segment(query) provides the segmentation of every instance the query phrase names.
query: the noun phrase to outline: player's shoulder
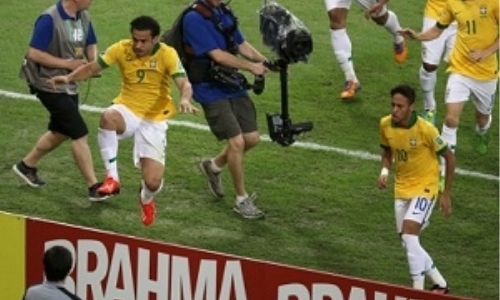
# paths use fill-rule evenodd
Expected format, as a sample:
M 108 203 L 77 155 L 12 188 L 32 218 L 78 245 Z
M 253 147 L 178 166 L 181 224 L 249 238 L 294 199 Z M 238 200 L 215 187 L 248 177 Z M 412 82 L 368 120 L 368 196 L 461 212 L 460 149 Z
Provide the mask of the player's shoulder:
M 392 123 L 392 119 L 391 115 L 387 115 L 381 118 L 379 123 L 381 127 L 390 127 Z
M 158 45 L 158 51 L 162 52 L 169 53 L 173 51 L 175 51 L 175 49 L 171 46 L 163 42 L 159 42 Z
M 115 43 L 115 45 L 116 45 L 122 48 L 131 48 L 133 45 L 133 41 L 130 39 L 122 39 Z
M 166 44 L 167 43 L 160 42 L 156 54 L 158 56 L 167 59 L 177 59 L 178 55 L 176 50 L 172 47 L 171 46 Z
M 462 0 L 446 0 L 445 3 L 451 7 L 455 7 L 460 5 L 460 6 L 464 5 L 464 1 Z
M 417 117 L 416 126 L 419 128 L 424 132 L 433 134 L 438 133 L 438 129 L 435 126 L 435 125 L 426 120 L 420 116 Z
M 115 51 L 116 54 L 122 54 L 129 53 L 133 48 L 133 43 L 131 39 L 123 39 L 116 42 L 109 47 L 108 46 L 108 51 L 110 50 Z
M 131 39 L 123 39 L 118 41 L 108 46 L 108 50 L 112 49 L 115 50 L 132 49 L 133 44 Z

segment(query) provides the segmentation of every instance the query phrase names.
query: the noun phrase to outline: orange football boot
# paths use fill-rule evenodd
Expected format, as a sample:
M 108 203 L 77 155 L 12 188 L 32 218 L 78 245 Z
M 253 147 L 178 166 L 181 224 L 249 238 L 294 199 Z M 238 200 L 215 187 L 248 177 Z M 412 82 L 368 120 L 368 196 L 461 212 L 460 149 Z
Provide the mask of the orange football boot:
M 99 194 L 108 195 L 112 195 L 119 194 L 120 192 L 120 185 L 119 181 L 108 175 L 105 179 L 102 185 L 97 190 Z
M 349 100 L 353 98 L 356 94 L 356 93 L 361 87 L 360 83 L 353 80 L 350 80 L 345 82 L 345 86 L 343 91 L 342 91 L 340 95 L 341 99 L 345 100 Z
M 396 61 L 396 62 L 401 63 L 405 62 L 407 58 L 408 52 L 408 47 L 405 41 L 402 42 L 397 44 L 394 44 L 394 57 Z
M 145 226 L 149 226 L 153 224 L 155 219 L 156 211 L 156 207 L 154 199 L 152 199 L 149 203 L 145 204 L 140 200 L 139 199 L 141 206 L 141 218 L 142 222 Z

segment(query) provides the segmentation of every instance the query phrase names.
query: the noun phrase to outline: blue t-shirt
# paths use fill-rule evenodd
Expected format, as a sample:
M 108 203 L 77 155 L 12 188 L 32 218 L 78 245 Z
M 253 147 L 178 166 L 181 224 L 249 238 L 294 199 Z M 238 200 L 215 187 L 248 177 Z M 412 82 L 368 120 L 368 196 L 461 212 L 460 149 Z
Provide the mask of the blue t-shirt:
M 190 11 L 183 17 L 183 39 L 185 43 L 191 46 L 196 57 L 208 59 L 208 53 L 213 50 L 219 49 L 223 50 L 227 50 L 226 40 L 223 33 L 219 31 L 213 21 L 203 16 L 196 11 Z M 248 95 L 246 90 L 237 89 L 218 83 L 213 83 L 204 82 L 200 83 L 193 83 L 193 98 L 200 103 L 206 103 L 224 99 L 242 97 Z M 232 17 L 219 8 L 211 10 L 214 16 L 220 20 L 225 28 L 230 28 L 234 26 Z M 245 40 L 240 30 L 236 29 L 233 34 L 235 43 L 238 45 L 242 44 Z
M 43 14 L 36 21 L 32 37 L 30 43 L 30 47 L 37 49 L 41 51 L 47 51 L 48 48 L 53 38 L 53 31 L 54 25 L 53 20 L 51 16 L 47 14 Z M 86 44 L 89 45 L 97 44 L 97 39 L 91 21 L 89 27 L 87 34 Z M 59 13 L 63 20 L 76 20 L 74 18 L 68 15 L 63 8 L 60 0 L 56 5 Z M 77 14 L 76 19 L 79 19 L 79 14 Z

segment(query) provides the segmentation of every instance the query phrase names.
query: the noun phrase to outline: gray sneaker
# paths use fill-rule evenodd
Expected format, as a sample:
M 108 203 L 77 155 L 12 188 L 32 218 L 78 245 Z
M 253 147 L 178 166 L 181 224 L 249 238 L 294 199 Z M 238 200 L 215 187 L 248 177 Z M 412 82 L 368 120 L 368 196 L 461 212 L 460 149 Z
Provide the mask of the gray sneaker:
M 243 202 L 235 204 L 233 208 L 234 211 L 242 216 L 242 217 L 250 219 L 253 219 L 264 218 L 266 214 L 255 206 L 254 201 L 256 197 L 257 196 L 253 195 L 248 197 L 243 201 Z
M 207 159 L 203 160 L 201 160 L 198 164 L 199 168 L 201 172 L 206 178 L 208 187 L 211 192 L 216 198 L 220 199 L 224 197 L 224 192 L 222 184 L 221 173 L 222 172 L 216 172 L 212 171 L 211 166 L 211 160 Z

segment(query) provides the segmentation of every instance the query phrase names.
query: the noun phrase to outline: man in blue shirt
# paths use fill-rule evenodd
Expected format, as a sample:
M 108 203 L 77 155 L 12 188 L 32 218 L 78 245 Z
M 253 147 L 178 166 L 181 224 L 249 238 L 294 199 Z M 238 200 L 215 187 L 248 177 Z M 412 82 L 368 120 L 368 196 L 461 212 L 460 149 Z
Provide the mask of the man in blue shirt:
M 13 166 L 14 172 L 30 186 L 35 188 L 43 186 L 45 182 L 38 177 L 36 165 L 43 157 L 67 140 L 71 139 L 72 154 L 79 169 L 87 182 L 89 199 L 93 201 L 104 200 L 107 196 L 97 191 L 101 184 L 96 180 L 91 153 L 87 141 L 88 129 L 79 111 L 78 98 L 78 84 L 74 82 L 59 86 L 54 89 L 46 82 L 49 78 L 59 75 L 65 75 L 82 65 L 96 59 L 97 42 L 95 33 L 87 11 L 92 0 L 61 0 L 40 15 L 36 22 L 34 30 L 27 55 L 20 74 L 29 84 L 30 88 L 50 114 L 50 120 L 48 126 L 48 131 L 41 136 L 32 150 L 19 162 Z
M 237 70 L 244 70 L 256 75 L 262 75 L 268 71 L 264 63 L 267 59 L 249 43 L 245 39 L 238 27 L 236 19 L 228 7 L 220 0 L 200 0 L 193 5 L 199 5 L 198 9 L 193 9 L 184 16 L 182 25 L 183 31 L 183 39 L 192 54 L 192 58 L 186 64 L 188 75 L 193 86 L 193 98 L 201 104 L 208 124 L 212 132 L 218 140 L 226 140 L 227 144 L 221 152 L 213 158 L 200 161 L 199 166 L 201 171 L 206 177 L 210 191 L 219 199 L 223 197 L 224 193 L 220 176 L 223 168 L 228 164 L 236 194 L 236 200 L 233 210 L 246 218 L 264 218 L 264 213 L 254 205 L 254 197 L 248 195 L 245 187 L 244 178 L 243 161 L 244 153 L 256 145 L 259 141 L 259 133 L 257 128 L 256 111 L 254 104 L 248 94 L 244 84 L 238 85 L 233 83 L 238 81 Z M 227 70 L 234 75 L 232 83 L 214 79 L 209 75 L 200 75 L 200 73 L 217 73 L 218 67 Z

